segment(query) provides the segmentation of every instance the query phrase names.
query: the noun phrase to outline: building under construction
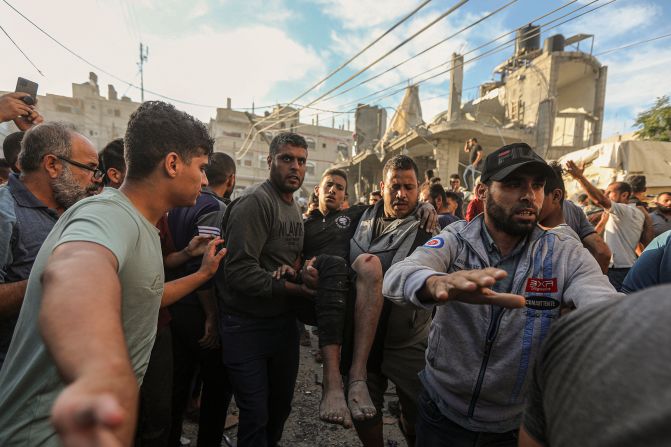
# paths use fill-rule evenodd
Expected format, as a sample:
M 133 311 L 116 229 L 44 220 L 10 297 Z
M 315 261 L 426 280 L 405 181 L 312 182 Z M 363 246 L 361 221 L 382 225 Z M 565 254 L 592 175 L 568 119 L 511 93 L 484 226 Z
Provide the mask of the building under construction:
M 561 35 L 547 36 L 541 48 L 541 31 L 539 26 L 529 25 L 517 31 L 514 55 L 494 69 L 494 81 L 480 85 L 478 98 L 462 104 L 463 68 L 463 56 L 453 53 L 447 110 L 437 115 L 430 123 L 423 122 L 418 86 L 408 87 L 387 128 L 384 109 L 361 105 L 357 114 L 355 144 L 348 160 L 339 165 L 350 172 L 351 178 L 360 180 L 350 185 L 350 195 L 360 196 L 376 188 L 381 179 L 382 165 L 392 156 L 403 153 L 413 157 L 421 170 L 432 168 L 445 182 L 451 173 L 462 173 L 468 162 L 468 154 L 463 151 L 465 140 L 475 136 L 484 149 L 486 154 L 505 144 L 520 141 L 528 143 L 547 159 L 555 159 L 568 152 L 601 142 L 606 87 L 607 69 L 594 56 L 579 49 L 579 44 L 594 36 L 581 34 L 567 38 Z

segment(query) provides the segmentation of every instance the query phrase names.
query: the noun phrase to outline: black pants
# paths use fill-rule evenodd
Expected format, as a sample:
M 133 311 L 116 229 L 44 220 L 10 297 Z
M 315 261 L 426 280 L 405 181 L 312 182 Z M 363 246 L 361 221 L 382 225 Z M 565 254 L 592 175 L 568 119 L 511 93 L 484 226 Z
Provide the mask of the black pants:
M 516 447 L 518 443 L 518 430 L 502 433 L 495 433 L 473 432 L 462 427 L 444 416 L 431 399 L 427 392 L 423 389 L 418 399 L 418 419 L 415 426 L 417 447 Z
M 275 447 L 281 438 L 285 422 L 290 414 L 299 361 L 298 330 L 294 314 L 272 318 L 252 318 L 223 314 L 221 318 L 221 335 L 223 360 L 228 372 L 234 391 L 236 403 L 240 411 L 238 430 L 238 447 Z
M 313 266 L 319 271 L 319 278 L 317 296 L 313 298 L 296 297 L 292 298 L 297 317 L 301 322 L 318 327 L 319 347 L 333 344 L 342 345 L 349 289 L 348 274 L 348 265 L 343 258 L 330 255 L 318 255 Z
M 621 292 L 623 282 L 628 273 L 631 268 L 609 268 L 607 275 L 610 282 L 616 290 L 616 291 Z
M 199 368 L 203 384 L 199 418 L 198 447 L 217 447 L 221 445 L 225 419 L 232 396 L 232 388 L 221 358 L 221 349 L 202 349 L 197 342 L 204 334 L 205 314 L 198 304 L 173 306 L 171 313 L 173 317 L 171 321 L 173 344 L 174 374 L 172 407 L 172 420 L 169 443 L 169 447 L 179 447 L 182 430 L 183 415 L 190 397 L 194 375 Z
M 172 378 L 173 374 L 172 341 L 170 327 L 166 326 L 158 330 L 147 368 L 140 391 L 140 405 L 135 443 L 135 447 L 163 447 L 167 445 L 171 421 Z

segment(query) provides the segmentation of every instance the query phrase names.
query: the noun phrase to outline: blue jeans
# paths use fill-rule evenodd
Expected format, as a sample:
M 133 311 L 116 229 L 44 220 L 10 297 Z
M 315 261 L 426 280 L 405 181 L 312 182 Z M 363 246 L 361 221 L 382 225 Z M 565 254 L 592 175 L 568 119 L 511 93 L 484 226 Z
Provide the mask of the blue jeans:
M 238 430 L 238 447 L 275 447 L 281 438 L 284 425 L 290 413 L 299 362 L 299 336 L 295 316 L 283 316 L 272 318 L 252 318 L 223 314 L 220 320 L 223 361 L 228 371 L 235 397 L 236 403 L 240 411 Z
M 416 447 L 516 447 L 518 435 L 516 430 L 504 433 L 486 433 L 470 431 L 453 422 L 442 414 L 430 397 L 426 390 L 422 390 L 418 399 L 418 418 L 416 424 Z
M 471 164 L 466 167 L 463 174 L 463 178 L 466 190 L 470 191 L 474 188 L 475 184 L 476 174 L 481 173 L 475 167 L 475 166 Z M 469 180 L 469 176 L 470 178 L 470 183 Z

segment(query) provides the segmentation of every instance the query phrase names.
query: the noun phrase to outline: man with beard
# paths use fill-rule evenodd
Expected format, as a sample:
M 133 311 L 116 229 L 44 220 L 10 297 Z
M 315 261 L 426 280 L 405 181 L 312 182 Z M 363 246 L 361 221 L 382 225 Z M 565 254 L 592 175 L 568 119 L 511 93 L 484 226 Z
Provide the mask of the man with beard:
M 238 430 L 238 446 L 275 446 L 281 438 L 284 424 L 290 413 L 299 360 L 298 327 L 291 303 L 297 296 L 310 297 L 315 293 L 316 278 L 310 276 L 317 271 L 310 267 L 304 269 L 303 284 L 297 284 L 281 279 L 273 279 L 273 272 L 282 265 L 293 265 L 302 253 L 304 229 L 300 210 L 292 195 L 303 184 L 308 153 L 305 138 L 293 133 L 280 133 L 271 141 L 268 158 L 269 178 L 265 182 L 247 188 L 243 195 L 228 206 L 224 218 L 225 238 L 230 255 L 216 276 L 215 285 L 220 311 L 221 340 L 224 364 L 227 368 L 240 414 Z
M 414 446 L 415 422 L 417 414 L 416 397 L 421 387 L 417 375 L 424 366 L 424 354 L 431 315 L 431 311 L 417 310 L 407 306 L 397 306 L 384 299 L 376 333 L 367 365 L 368 373 L 367 385 L 371 399 L 377 411 L 375 417 L 362 421 L 355 421 L 355 427 L 364 447 L 380 447 L 384 444 L 383 433 L 382 408 L 384 401 L 384 394 L 390 380 L 394 383 L 398 394 L 401 412 L 399 425 L 409 445 Z M 404 155 L 397 155 L 388 160 L 383 167 L 383 179 L 380 183 L 383 199 L 363 214 L 350 244 L 350 261 L 354 263 L 363 260 L 369 262 L 373 257 L 380 266 L 366 281 L 372 282 L 382 280 L 382 274 L 393 264 L 404 258 L 432 237 L 434 228 L 426 232 L 420 223 L 418 202 L 419 194 L 418 169 L 412 158 Z M 350 379 L 350 387 L 354 384 Z
M 342 170 L 334 168 L 325 171 L 319 185 L 315 186 L 318 208 L 311 213 L 304 223 L 303 259 L 315 259 L 313 265 L 319 273 L 317 295 L 314 300 L 298 300 L 297 313 L 302 322 L 318 327 L 320 352 L 324 361 L 324 387 L 320 410 L 320 419 L 350 428 L 353 419 L 359 422 L 374 418 L 376 410 L 370 398 L 366 384 L 367 370 L 366 366 L 375 334 L 382 306 L 381 283 L 381 267 L 378 259 L 371 255 L 360 256 L 350 264 L 350 242 L 364 212 L 372 208 L 366 205 L 358 205 L 341 210 L 347 188 L 347 174 Z M 435 210 L 430 204 L 423 204 L 418 212 L 421 216 L 423 227 L 430 229 L 435 226 Z M 276 280 L 288 272 L 291 279 L 297 277 L 291 266 L 282 266 L 275 274 Z M 343 393 L 343 385 L 340 369 L 342 365 L 344 374 L 348 377 L 347 401 Z M 346 359 L 341 365 L 341 347 L 344 351 Z
M 25 133 L 19 158 L 22 169 L 21 174 L 12 173 L 6 186 L 0 188 L 0 369 L 4 362 L 25 293 L 28 278 L 38 251 L 60 215 L 77 201 L 98 191 L 102 178 L 102 172 L 98 168 L 98 158 L 96 150 L 88 139 L 62 123 L 48 122 L 34 127 Z
M 392 266 L 385 276 L 382 292 L 387 299 L 428 310 L 435 309 L 426 356 L 426 366 L 420 377 L 424 388 L 419 398 L 419 416 L 417 424 L 417 446 L 465 446 L 480 445 L 515 446 L 532 365 L 542 341 L 554 321 L 559 318 L 562 305 L 576 307 L 617 295 L 595 260 L 574 236 L 555 230 L 544 230 L 536 224 L 544 197 L 545 180 L 553 173 L 546 163 L 525 143 L 515 143 L 501 148 L 486 157 L 477 194 L 484 201 L 485 211 L 471 221 L 452 224 L 406 259 Z
M 671 192 L 661 192 L 655 200 L 656 208 L 650 215 L 652 220 L 653 234 L 656 237 L 665 232 L 671 229 Z

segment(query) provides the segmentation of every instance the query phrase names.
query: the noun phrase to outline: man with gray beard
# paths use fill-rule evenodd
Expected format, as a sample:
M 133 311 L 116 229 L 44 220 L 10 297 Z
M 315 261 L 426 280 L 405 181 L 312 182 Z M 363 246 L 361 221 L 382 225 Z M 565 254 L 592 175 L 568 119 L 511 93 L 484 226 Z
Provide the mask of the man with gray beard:
M 103 174 L 98 168 L 98 154 L 90 141 L 65 124 L 47 121 L 32 128 L 24 135 L 18 160 L 21 167 L 21 174 L 12 173 L 7 184 L 0 187 L 0 369 L 4 362 L 24 296 L 29 275 L 38 251 L 58 218 L 65 210 L 84 197 L 95 194 L 99 189 Z

